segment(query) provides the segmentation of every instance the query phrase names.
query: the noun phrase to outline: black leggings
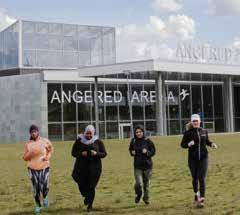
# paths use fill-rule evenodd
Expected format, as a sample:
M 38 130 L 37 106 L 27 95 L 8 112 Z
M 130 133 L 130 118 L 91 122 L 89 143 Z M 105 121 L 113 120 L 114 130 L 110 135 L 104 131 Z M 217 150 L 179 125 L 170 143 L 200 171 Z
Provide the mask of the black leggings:
M 35 170 L 28 168 L 29 177 L 30 177 L 32 184 L 34 198 L 37 205 L 41 207 L 41 192 L 44 199 L 48 194 L 49 190 L 49 167 L 42 170 Z
M 84 198 L 86 198 L 88 205 L 92 206 L 95 196 L 95 189 L 97 185 L 101 175 L 101 172 L 95 173 L 90 172 L 92 171 L 82 171 L 80 174 L 79 172 L 76 176 L 76 171 L 73 175 L 73 178 L 78 185 L 79 190 L 81 194 Z
M 205 159 L 199 160 L 193 160 L 189 159 L 188 163 L 190 171 L 191 171 L 192 179 L 192 183 L 194 192 L 197 193 L 199 189 L 200 191 L 200 197 L 204 197 L 205 196 L 206 184 L 205 179 L 207 174 L 208 164 L 208 160 L 206 157 Z M 198 183 L 199 181 L 200 188 L 198 188 Z

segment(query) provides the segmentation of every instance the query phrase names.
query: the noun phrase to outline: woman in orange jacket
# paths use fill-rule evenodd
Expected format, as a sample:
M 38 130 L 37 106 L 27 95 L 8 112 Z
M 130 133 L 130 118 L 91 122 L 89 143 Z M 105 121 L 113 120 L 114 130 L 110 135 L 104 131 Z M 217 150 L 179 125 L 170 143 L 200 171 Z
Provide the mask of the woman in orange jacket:
M 33 193 L 36 204 L 35 213 L 38 214 L 42 211 L 41 205 L 41 192 L 43 199 L 43 205 L 46 209 L 48 207 L 48 203 L 49 181 L 49 173 L 50 163 L 49 161 L 53 152 L 53 147 L 51 143 L 48 139 L 40 137 L 39 130 L 36 125 L 31 125 L 29 129 L 30 136 L 30 140 L 25 144 L 24 149 L 23 158 L 27 163 L 28 170 L 29 176 L 31 180 L 33 189 Z

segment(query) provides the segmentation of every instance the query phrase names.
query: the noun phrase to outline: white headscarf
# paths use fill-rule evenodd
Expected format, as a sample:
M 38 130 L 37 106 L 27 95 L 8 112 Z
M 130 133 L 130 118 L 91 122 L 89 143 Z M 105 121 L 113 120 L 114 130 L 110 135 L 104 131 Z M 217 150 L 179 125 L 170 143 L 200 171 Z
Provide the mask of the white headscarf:
M 95 142 L 98 138 L 97 134 L 96 136 L 95 133 L 95 129 L 93 125 L 88 125 L 85 129 L 84 134 L 80 134 L 81 142 L 87 145 L 89 145 Z M 87 131 L 88 132 L 90 131 L 92 134 L 92 138 L 90 140 L 86 139 L 85 134 L 86 136 Z

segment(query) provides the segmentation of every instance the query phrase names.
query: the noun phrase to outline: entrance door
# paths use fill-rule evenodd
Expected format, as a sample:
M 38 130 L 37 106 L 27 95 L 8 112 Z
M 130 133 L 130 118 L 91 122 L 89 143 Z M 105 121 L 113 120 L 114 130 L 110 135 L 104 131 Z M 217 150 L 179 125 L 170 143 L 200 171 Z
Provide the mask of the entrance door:
M 120 123 L 119 126 L 119 139 L 129 138 L 131 135 L 131 124 L 129 123 Z

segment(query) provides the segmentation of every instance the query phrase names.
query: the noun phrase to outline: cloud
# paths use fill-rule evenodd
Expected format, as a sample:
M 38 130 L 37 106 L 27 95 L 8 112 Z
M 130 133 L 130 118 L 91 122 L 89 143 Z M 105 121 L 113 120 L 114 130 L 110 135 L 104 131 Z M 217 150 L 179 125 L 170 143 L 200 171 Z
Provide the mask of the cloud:
M 240 15 L 240 1 L 238 0 L 208 0 L 208 11 L 210 15 L 219 16 L 227 16 Z
M 157 11 L 164 12 L 174 12 L 178 11 L 182 9 L 182 1 L 180 0 L 154 0 L 151 5 L 152 8 Z
M 175 56 L 175 51 L 168 44 L 173 41 L 185 40 L 189 40 L 193 39 L 196 31 L 195 21 L 192 18 L 185 15 L 172 15 L 165 21 L 157 16 L 150 16 L 148 23 L 141 25 L 131 24 L 120 27 L 117 28 L 117 35 L 116 39 L 117 43 L 117 61 L 141 60 L 144 59 L 155 58 L 170 59 Z
M 7 13 L 7 12 L 4 8 L 0 8 L 0 31 L 2 30 L 16 21 L 16 19 L 12 17 L 10 17 Z

